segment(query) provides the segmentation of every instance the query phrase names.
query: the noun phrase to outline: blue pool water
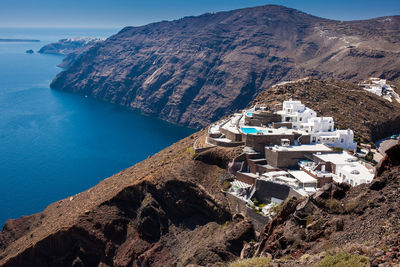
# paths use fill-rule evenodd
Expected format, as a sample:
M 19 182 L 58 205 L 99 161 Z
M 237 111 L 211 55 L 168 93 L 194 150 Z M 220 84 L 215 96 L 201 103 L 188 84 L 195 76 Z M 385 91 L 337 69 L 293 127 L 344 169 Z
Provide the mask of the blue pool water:
M 257 134 L 257 132 L 260 132 L 255 128 L 241 128 L 242 132 L 246 134 Z
M 250 117 L 254 114 L 252 113 L 247 113 L 246 115 Z
M 62 60 L 62 56 L 33 54 L 24 53 L 29 49 L 37 50 L 43 45 L 65 37 L 82 36 L 108 37 L 117 30 L 71 30 L 43 29 L 39 30 L 27 29 L 0 29 L 0 38 L 22 38 L 41 39 L 41 43 L 0 43 L 0 224 L 0 228 L 7 219 L 39 212 L 50 203 L 90 188 L 101 180 L 142 160 L 184 137 L 194 132 L 194 130 L 170 124 L 155 118 L 147 117 L 120 107 L 80 96 L 49 89 L 49 83 L 61 69 L 56 67 Z

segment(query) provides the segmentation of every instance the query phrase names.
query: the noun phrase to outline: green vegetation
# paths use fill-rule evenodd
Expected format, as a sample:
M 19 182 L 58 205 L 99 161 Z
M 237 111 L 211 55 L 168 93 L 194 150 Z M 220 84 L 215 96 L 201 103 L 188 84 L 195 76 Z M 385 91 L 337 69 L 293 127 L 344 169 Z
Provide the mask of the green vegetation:
M 343 148 L 339 147 L 333 147 L 333 152 L 337 153 L 341 153 L 343 150 Z
M 358 144 L 356 145 L 360 145 L 361 144 L 361 140 L 360 136 L 359 136 L 356 134 L 354 134 L 354 141 Z
M 331 198 L 326 201 L 325 205 L 330 212 L 335 213 L 341 213 L 342 209 L 340 205 L 340 202 L 338 200 Z
M 253 258 L 236 261 L 229 264 L 228 267 L 266 267 L 270 266 L 271 260 L 271 258 L 261 257 L 255 257 L 257 258 Z
M 373 153 L 369 152 L 365 157 L 365 160 L 369 162 L 372 162 L 373 160 Z
M 258 200 L 254 197 L 251 199 L 255 206 L 258 206 L 260 204 Z
M 371 147 L 372 149 L 376 149 L 376 144 L 372 142 L 370 142 Z
M 310 225 L 313 221 L 314 218 L 313 215 L 308 215 L 306 218 L 306 226 Z
M 346 252 L 342 252 L 337 254 L 327 256 L 315 265 L 315 267 L 364 267 L 369 266 L 369 258 L 360 255 L 354 254 L 353 255 Z
M 358 203 L 358 199 L 353 199 L 351 200 L 345 204 L 345 210 L 347 213 L 351 213 L 356 207 Z
M 230 188 L 231 184 L 229 181 L 225 180 L 223 183 L 222 188 L 223 191 L 226 191 Z
M 277 204 L 275 203 L 270 206 L 272 206 L 270 210 L 274 213 L 275 213 L 275 215 L 279 213 L 281 211 L 284 204 L 284 202 L 280 203 L 282 204 Z
M 193 147 L 191 145 L 187 150 L 187 152 L 191 155 L 193 159 L 197 157 L 197 155 L 194 151 Z

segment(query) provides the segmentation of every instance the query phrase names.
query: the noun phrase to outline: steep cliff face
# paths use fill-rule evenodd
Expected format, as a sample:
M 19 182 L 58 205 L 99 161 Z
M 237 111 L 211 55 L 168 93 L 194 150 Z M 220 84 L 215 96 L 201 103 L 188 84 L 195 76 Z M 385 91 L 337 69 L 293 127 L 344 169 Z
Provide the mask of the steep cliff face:
M 215 165 L 204 163 L 200 160 L 194 160 L 192 152 L 188 150 L 197 134 L 170 147 L 133 167 L 103 181 L 96 186 L 79 194 L 52 204 L 41 213 L 15 220 L 9 220 L 0 234 L 0 266 L 184 266 L 190 263 L 205 265 L 234 259 L 238 257 L 245 241 L 249 241 L 254 238 L 254 231 L 250 222 L 240 217 L 233 220 L 225 198 L 220 191 L 221 187 L 217 178 L 226 171 Z M 233 149 L 221 151 L 216 150 L 207 152 L 213 154 L 213 159 L 223 155 L 219 162 L 223 162 L 238 153 Z
M 399 133 L 400 129 L 400 105 L 397 101 L 391 102 L 371 93 L 367 92 L 357 85 L 347 82 L 335 80 L 319 80 L 311 78 L 304 78 L 288 83 L 274 86 L 259 94 L 255 99 L 253 103 L 262 106 L 279 109 L 282 102 L 290 99 L 297 100 L 301 100 L 303 104 L 313 109 L 320 115 L 333 117 L 335 122 L 335 126 L 341 129 L 352 129 L 362 142 L 367 142 L 376 141 L 382 138 Z
M 173 122 L 194 127 L 201 127 L 248 105 L 259 92 L 282 80 L 290 80 L 310 75 L 321 77 L 334 77 L 342 79 L 361 80 L 373 75 L 391 79 L 399 79 L 400 69 L 400 17 L 396 16 L 363 21 L 345 22 L 334 21 L 315 17 L 295 10 L 279 6 L 265 6 L 186 18 L 175 21 L 155 23 L 140 27 L 128 27 L 105 41 L 94 46 L 77 59 L 68 69 L 60 73 L 51 84 L 52 88 L 80 93 L 122 105 Z

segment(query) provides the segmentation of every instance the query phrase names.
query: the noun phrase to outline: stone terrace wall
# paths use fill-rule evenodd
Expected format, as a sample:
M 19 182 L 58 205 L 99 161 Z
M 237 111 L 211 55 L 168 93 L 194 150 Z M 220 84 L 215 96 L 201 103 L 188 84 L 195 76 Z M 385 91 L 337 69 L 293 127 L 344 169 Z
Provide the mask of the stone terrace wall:
M 256 184 L 256 181 L 257 179 L 246 174 L 247 173 L 237 172 L 236 175 L 236 179 L 242 182 L 249 184 Z
M 220 141 L 210 137 L 207 137 L 207 142 L 213 145 L 225 147 L 233 147 L 240 146 L 244 144 L 244 142 L 226 142 Z
M 255 151 L 259 152 L 263 154 L 264 154 L 264 150 L 265 146 L 281 145 L 281 139 L 289 139 L 292 146 L 294 144 L 295 136 L 291 134 L 289 135 L 258 135 L 246 134 L 248 135 L 243 134 L 243 140 L 247 146 L 253 147 Z
M 239 213 L 245 216 L 249 219 L 250 219 L 253 224 L 254 227 L 257 232 L 261 232 L 265 225 L 269 222 L 268 218 L 264 216 L 259 214 L 255 211 L 249 207 L 247 207 L 245 202 L 242 200 L 230 194 L 226 193 L 226 196 L 229 202 L 231 211 L 233 213 Z
M 263 112 L 259 113 L 261 114 L 253 113 L 252 117 L 245 117 L 245 124 L 249 126 L 258 126 L 267 125 L 274 122 L 280 122 L 281 120 L 281 116 L 273 113 L 274 112 L 268 112 L 267 111 Z
M 227 138 L 233 141 L 238 142 L 242 141 L 242 134 L 238 133 L 234 133 L 226 129 L 220 128 L 220 132 L 226 136 L 226 138 Z

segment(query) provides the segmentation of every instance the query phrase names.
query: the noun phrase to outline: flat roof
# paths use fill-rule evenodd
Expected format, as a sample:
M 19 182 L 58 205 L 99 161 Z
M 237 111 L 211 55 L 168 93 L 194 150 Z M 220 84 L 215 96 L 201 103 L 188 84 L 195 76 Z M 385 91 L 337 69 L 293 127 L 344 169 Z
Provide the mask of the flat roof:
M 303 145 L 283 146 L 266 146 L 266 148 L 269 148 L 273 150 L 274 151 L 306 151 L 325 152 L 329 152 L 333 150 L 327 146 L 323 144 L 303 144 Z
M 278 168 L 268 164 L 260 164 L 258 165 L 264 168 L 269 169 L 275 170 L 280 168 Z
M 314 154 L 314 156 L 325 162 L 331 162 L 335 164 L 336 165 L 345 165 L 353 163 L 357 161 L 357 159 L 356 157 L 351 155 L 346 152 L 341 152 L 343 153 L 336 153 L 318 154 Z
M 358 181 L 364 180 L 368 180 L 369 181 L 373 179 L 375 175 L 374 172 L 372 172 L 366 167 L 360 163 L 359 162 L 355 162 L 352 164 L 346 165 L 342 167 L 342 170 L 344 170 L 352 174 L 352 178 L 357 178 Z M 358 171 L 358 173 L 351 173 L 354 171 Z
M 257 174 L 255 174 L 247 172 L 238 172 L 240 173 L 247 176 L 254 178 L 258 178 L 260 176 Z
M 281 170 L 283 171 L 275 171 L 267 172 L 262 175 L 266 176 L 274 176 L 287 175 L 288 173 L 289 172 L 285 171 Z
M 316 179 L 305 172 L 303 171 L 289 171 L 289 175 L 290 174 L 302 183 L 317 183 L 317 181 Z
M 279 176 L 274 178 L 277 180 L 281 180 L 287 182 L 296 182 L 296 179 L 294 178 L 289 177 L 285 176 Z

